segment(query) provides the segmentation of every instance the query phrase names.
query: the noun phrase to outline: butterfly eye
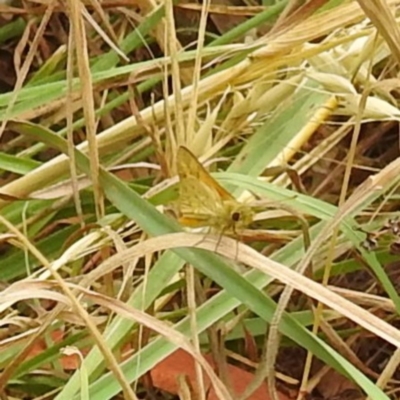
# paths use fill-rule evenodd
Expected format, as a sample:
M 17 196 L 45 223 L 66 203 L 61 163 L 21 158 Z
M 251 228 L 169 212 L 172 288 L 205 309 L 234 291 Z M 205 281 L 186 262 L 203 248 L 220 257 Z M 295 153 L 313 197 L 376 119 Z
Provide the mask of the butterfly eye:
M 238 222 L 240 220 L 241 216 L 240 212 L 236 212 L 238 211 L 234 212 L 231 215 L 231 217 L 234 222 Z

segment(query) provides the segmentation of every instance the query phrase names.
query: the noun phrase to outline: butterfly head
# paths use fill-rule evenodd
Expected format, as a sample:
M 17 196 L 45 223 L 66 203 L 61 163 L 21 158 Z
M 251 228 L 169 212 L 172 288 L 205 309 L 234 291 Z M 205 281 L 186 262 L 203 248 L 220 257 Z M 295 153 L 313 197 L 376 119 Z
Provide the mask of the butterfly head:
M 235 201 L 229 202 L 228 200 L 225 204 L 225 209 L 227 214 L 225 217 L 225 221 L 230 221 L 229 225 L 230 225 L 228 230 L 232 231 L 237 233 L 246 228 L 252 223 L 254 216 L 254 212 L 250 206 L 246 204 Z

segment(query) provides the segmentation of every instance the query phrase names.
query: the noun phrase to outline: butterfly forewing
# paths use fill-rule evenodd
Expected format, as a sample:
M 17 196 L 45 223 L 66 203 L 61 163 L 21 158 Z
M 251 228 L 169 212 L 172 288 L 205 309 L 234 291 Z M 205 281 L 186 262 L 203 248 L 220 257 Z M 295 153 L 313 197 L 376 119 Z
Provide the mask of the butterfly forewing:
M 180 220 L 183 225 L 195 227 L 206 226 L 210 226 L 210 220 L 214 218 L 219 212 L 222 206 L 221 200 L 216 191 L 206 185 L 201 181 L 196 178 L 190 176 L 180 181 L 180 188 L 179 205 L 181 216 Z
M 191 152 L 185 147 L 181 146 L 178 150 L 177 161 L 178 159 L 178 174 L 181 181 L 186 178 L 190 176 L 196 178 L 203 183 L 209 187 L 214 189 L 218 193 L 222 200 L 234 200 L 234 197 L 217 182 L 208 172 Z

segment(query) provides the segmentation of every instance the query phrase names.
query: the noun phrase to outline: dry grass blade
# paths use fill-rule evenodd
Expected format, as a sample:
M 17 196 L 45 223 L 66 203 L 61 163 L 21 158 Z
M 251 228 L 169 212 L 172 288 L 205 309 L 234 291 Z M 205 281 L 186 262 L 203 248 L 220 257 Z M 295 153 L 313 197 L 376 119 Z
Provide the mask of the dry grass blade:
M 279 347 L 279 324 L 292 295 L 294 288 L 290 285 L 286 286 L 281 294 L 276 310 L 270 324 L 269 330 L 264 342 L 261 359 L 253 380 L 242 394 L 239 400 L 244 400 L 250 396 L 262 383 L 267 378 L 271 398 L 279 400 L 279 397 L 275 387 L 275 362 Z M 297 218 L 302 228 L 304 246 L 305 252 L 310 247 L 311 241 L 308 223 L 304 217 L 295 213 L 287 207 L 281 205 L 281 208 L 285 210 Z M 307 277 L 312 277 L 312 266 L 303 264 L 300 268 L 296 268 L 295 271 L 302 275 L 306 273 Z
M 382 373 L 377 380 L 377 385 L 382 388 L 385 388 L 389 381 L 393 376 L 395 372 L 399 367 L 400 361 L 400 350 L 398 347 L 392 356 L 391 356 L 390 360 L 387 364 L 382 372 Z M 369 397 L 365 400 L 374 400 Z
M 15 234 L 21 242 L 44 266 L 51 271 L 52 275 L 64 292 L 74 310 L 82 319 L 91 332 L 96 343 L 104 354 L 104 358 L 109 364 L 109 366 L 115 375 L 124 391 L 126 398 L 133 400 L 138 400 L 131 387 L 125 378 L 115 358 L 110 349 L 106 346 L 102 337 L 98 329 L 73 293 L 66 284 L 59 273 L 53 269 L 47 259 L 31 244 L 27 238 L 0 215 L 0 222 L 7 227 L 9 231 Z M 0 387 L 2 389 L 17 367 L 19 361 L 18 357 L 4 370 L 0 380 Z M 25 356 L 33 342 L 34 339 L 46 329 L 47 325 L 43 324 L 42 331 L 39 331 L 26 348 L 21 352 L 21 356 Z M 48 317 L 50 321 L 54 320 L 59 312 L 64 308 L 61 306 L 54 309 Z
M 30 45 L 28 55 L 25 60 L 18 74 L 18 78 L 13 91 L 13 95 L 11 100 L 8 104 L 4 117 L 0 126 L 0 137 L 2 136 L 8 119 L 9 119 L 8 114 L 13 108 L 18 97 L 19 92 L 23 85 L 27 76 L 41 39 L 44 33 L 46 26 L 50 19 L 53 13 L 56 1 L 51 1 L 46 9 L 44 16 L 42 20 L 39 28 L 36 33 L 35 38 Z M 15 60 L 18 68 L 19 66 L 19 59 L 17 54 Z
M 358 2 L 367 16 L 377 28 L 378 31 L 387 42 L 398 64 L 400 64 L 400 30 L 392 12 L 389 2 L 381 0 L 358 0 Z
M 330 308 L 336 311 L 368 330 L 397 347 L 400 347 L 400 334 L 397 329 L 386 323 L 362 308 L 354 304 L 326 288 L 293 270 L 274 261 L 265 257 L 249 247 L 238 242 L 237 260 L 245 264 L 255 268 L 297 290 L 301 291 L 311 298 L 321 302 Z M 201 235 L 202 240 L 199 242 L 199 235 L 186 233 L 176 233 L 157 238 L 150 239 L 126 251 L 125 257 L 129 258 L 144 254 L 149 252 L 152 253 L 158 250 L 180 247 L 188 247 L 195 246 L 199 248 L 215 251 L 218 253 L 234 260 L 236 256 L 234 250 L 237 242 L 233 239 L 222 237 L 222 238 L 209 235 L 205 237 Z M 215 247 L 218 242 L 218 248 Z
M 76 46 L 77 62 L 80 79 L 82 83 L 82 96 L 85 100 L 83 103 L 83 110 L 87 127 L 87 136 L 91 166 L 91 177 L 93 184 L 97 216 L 100 218 L 104 215 L 104 201 L 102 191 L 99 182 L 99 157 L 97 143 L 96 131 L 95 108 L 94 104 L 92 78 L 89 63 L 89 57 L 87 51 L 86 35 L 83 16 L 83 5 L 79 2 L 71 1 L 69 4 L 71 16 L 72 30 Z

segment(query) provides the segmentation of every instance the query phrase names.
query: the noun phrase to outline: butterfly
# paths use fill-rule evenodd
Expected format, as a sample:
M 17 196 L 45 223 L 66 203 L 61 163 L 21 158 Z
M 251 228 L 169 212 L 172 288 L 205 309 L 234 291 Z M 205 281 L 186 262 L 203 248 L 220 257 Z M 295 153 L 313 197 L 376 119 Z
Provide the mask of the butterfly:
M 242 230 L 249 226 L 253 220 L 255 214 L 251 206 L 247 204 L 239 202 L 211 176 L 189 149 L 183 146 L 179 146 L 177 156 L 177 169 L 180 181 L 178 207 L 180 215 L 179 222 L 183 225 L 189 227 L 208 227 L 219 233 L 232 234 L 236 235 Z

